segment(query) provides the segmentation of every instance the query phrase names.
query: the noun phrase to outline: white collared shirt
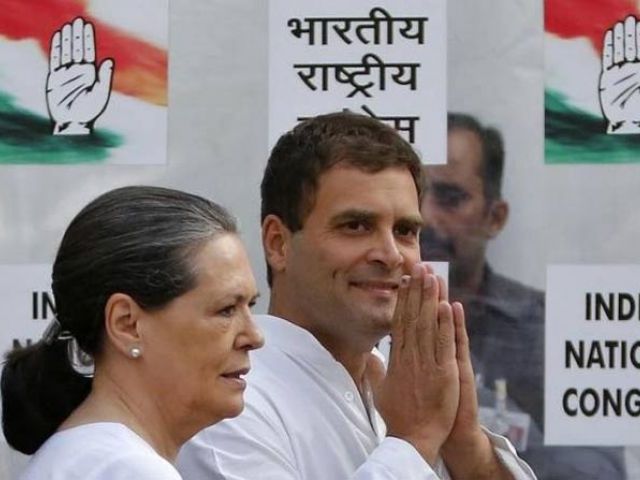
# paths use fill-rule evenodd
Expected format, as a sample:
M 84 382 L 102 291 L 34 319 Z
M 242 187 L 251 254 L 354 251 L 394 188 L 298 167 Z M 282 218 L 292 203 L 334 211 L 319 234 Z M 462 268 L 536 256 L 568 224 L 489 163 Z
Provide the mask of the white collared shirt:
M 245 396 L 245 409 L 239 417 L 226 420 L 199 433 L 182 448 L 178 458 L 178 468 L 186 480 L 254 480 L 432 480 L 449 478 L 441 461 L 433 470 L 411 444 L 398 438 L 385 437 L 386 431 L 384 423 L 376 410 L 370 407 L 371 419 L 353 380 L 344 367 L 307 331 L 287 321 L 271 316 L 259 315 L 255 317 L 266 338 L 265 347 L 252 353 L 252 367 Z M 499 456 L 517 480 L 536 478 L 527 465 L 519 459 L 506 439 L 492 435 L 491 439 Z

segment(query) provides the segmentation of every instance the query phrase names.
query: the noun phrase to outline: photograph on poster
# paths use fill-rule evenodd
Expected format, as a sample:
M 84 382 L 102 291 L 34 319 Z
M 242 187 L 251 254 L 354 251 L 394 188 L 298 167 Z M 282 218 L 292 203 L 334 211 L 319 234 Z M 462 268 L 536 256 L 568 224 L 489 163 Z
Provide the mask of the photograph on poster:
M 422 260 L 448 262 L 450 297 L 465 304 L 471 347 L 481 408 L 480 415 L 485 425 L 509 437 L 519 451 L 526 451 L 529 444 L 534 447 L 542 443 L 540 428 L 542 420 L 542 345 L 544 321 L 544 296 L 542 292 L 496 272 L 486 257 L 490 241 L 500 235 L 508 220 L 509 204 L 502 194 L 503 173 L 505 158 L 502 134 L 495 127 L 484 125 L 478 117 L 465 113 L 451 111 L 448 115 L 448 160 L 446 165 L 425 166 L 425 188 L 422 200 L 421 211 L 425 224 L 420 237 Z
M 499 237 L 507 225 L 511 203 L 502 194 L 503 170 L 511 157 L 505 155 L 502 136 L 499 130 L 482 124 L 478 117 L 453 111 L 448 117 L 448 164 L 425 167 L 426 186 L 421 209 L 425 223 L 420 239 L 423 260 L 448 261 L 450 294 L 452 299 L 464 303 L 480 407 L 480 417 L 485 426 L 507 436 L 540 478 L 601 478 L 601 472 L 607 472 L 607 478 L 625 479 L 622 443 L 612 443 L 599 436 L 600 430 L 591 430 L 591 443 L 575 437 L 561 446 L 548 440 L 549 411 L 546 403 L 549 399 L 549 382 L 555 380 L 549 369 L 549 357 L 545 357 L 545 338 L 557 339 L 561 318 L 551 318 L 545 315 L 545 293 L 494 267 L 487 254 L 491 243 Z M 547 290 L 561 295 L 567 289 L 558 285 L 547 286 Z M 593 477 L 586 476 L 590 470 L 596 472 Z
M 547 263 L 633 263 L 639 230 L 634 206 L 637 195 L 635 165 L 610 164 L 608 154 L 599 152 L 598 166 L 576 163 L 559 168 L 545 160 L 545 113 L 547 126 L 554 121 L 544 109 L 543 85 L 549 94 L 549 71 L 542 28 L 552 11 L 537 3 L 516 4 L 506 0 L 479 7 L 466 2 L 449 6 L 448 65 L 449 111 L 472 115 L 484 127 L 494 127 L 503 138 L 504 167 L 501 200 L 508 203 L 508 214 L 501 229 L 487 229 L 495 197 L 485 187 L 483 169 L 459 166 L 475 157 L 486 157 L 487 148 L 478 147 L 478 136 L 469 135 L 471 148 L 459 149 L 463 143 L 449 136 L 448 178 L 433 178 L 431 215 L 434 228 L 441 236 L 465 239 L 445 244 L 439 249 L 480 275 L 474 277 L 451 261 L 450 270 L 451 295 L 455 297 L 456 285 L 465 287 L 467 298 L 465 302 L 474 367 L 479 375 L 476 381 L 485 424 L 506 433 L 540 479 L 632 479 L 640 473 L 631 445 L 598 440 L 599 429 L 590 430 L 591 442 L 583 440 L 551 445 L 547 443 L 545 367 L 550 361 L 545 352 L 545 338 L 562 336 L 561 318 L 545 319 L 545 298 L 554 288 L 560 298 L 570 285 L 546 285 Z M 593 97 L 594 118 L 599 122 L 596 133 L 616 141 L 632 141 L 633 135 L 607 134 L 607 121 L 601 110 L 598 93 L 605 33 L 628 15 L 614 15 L 603 24 L 596 15 L 607 4 L 621 2 L 582 2 L 579 15 L 564 1 L 563 14 L 557 18 L 561 25 L 599 25 L 597 51 L 582 32 L 575 35 L 594 52 L 593 80 L 570 64 L 578 59 L 567 53 L 557 58 L 575 71 L 576 93 L 586 88 Z M 588 152 L 593 129 L 578 128 L 581 137 L 575 137 L 570 147 Z M 526 445 L 521 439 L 514 414 L 528 414 L 530 422 Z M 469 288 L 463 278 L 476 278 Z M 607 340 L 607 332 L 602 331 L 601 343 Z M 479 264 L 485 266 L 477 270 L 468 266 Z M 487 283 L 487 276 L 501 281 Z M 621 389 L 622 409 L 626 397 Z M 570 407 L 574 409 L 576 400 L 572 396 Z

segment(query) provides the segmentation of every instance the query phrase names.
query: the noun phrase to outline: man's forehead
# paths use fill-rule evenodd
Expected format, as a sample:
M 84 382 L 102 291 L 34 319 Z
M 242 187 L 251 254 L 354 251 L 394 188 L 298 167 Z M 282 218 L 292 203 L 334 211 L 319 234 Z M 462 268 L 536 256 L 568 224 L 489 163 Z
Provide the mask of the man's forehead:
M 330 167 L 318 176 L 317 189 L 320 189 L 328 184 L 345 183 L 352 182 L 353 187 L 364 185 L 369 185 L 373 182 L 384 180 L 385 183 L 396 183 L 400 182 L 404 185 L 410 182 L 415 186 L 415 181 L 411 172 L 407 166 L 403 165 L 394 165 L 376 170 L 368 169 L 363 166 L 353 165 L 345 161 L 342 161 Z M 360 181 L 355 182 L 356 178 Z
M 480 176 L 481 172 L 483 159 L 483 146 L 482 141 L 478 133 L 471 130 L 458 128 L 448 133 L 448 141 L 447 166 L 453 169 L 461 169 L 472 170 Z
M 323 171 L 320 175 L 322 177 L 337 172 L 342 172 L 347 173 L 351 172 L 356 173 L 360 173 L 366 175 L 372 175 L 379 172 L 375 172 L 371 169 L 368 169 L 365 164 L 361 164 L 347 158 L 345 158 L 337 161 Z M 409 171 L 407 167 L 401 165 L 397 166 L 393 165 L 379 170 L 377 171 L 396 170 L 405 170 Z
M 337 217 L 347 211 L 377 212 L 377 214 L 388 214 L 389 209 L 396 209 L 410 214 L 419 211 L 418 193 L 412 175 L 406 167 L 392 167 L 383 169 L 377 172 L 371 172 L 346 164 L 338 164 L 325 171 L 319 176 L 315 191 L 310 200 L 308 215 L 322 215 L 325 219 Z
M 432 165 L 424 167 L 424 180 L 427 185 L 440 184 L 457 185 L 461 183 L 466 183 L 470 181 L 482 183 L 483 179 L 481 169 L 481 165 L 472 158 L 461 156 L 449 156 L 447 165 Z

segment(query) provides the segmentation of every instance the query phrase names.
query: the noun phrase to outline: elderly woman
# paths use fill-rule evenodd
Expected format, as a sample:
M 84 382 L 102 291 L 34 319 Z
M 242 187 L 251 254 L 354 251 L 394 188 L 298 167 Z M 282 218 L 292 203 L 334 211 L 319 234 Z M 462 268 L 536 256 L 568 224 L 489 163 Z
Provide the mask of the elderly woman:
M 58 315 L 40 341 L 28 348 L 10 351 L 2 376 L 3 429 L 9 444 L 23 453 L 35 454 L 23 475 L 24 480 L 57 479 L 181 479 L 172 464 L 181 445 L 201 429 L 220 420 L 238 415 L 243 407 L 244 376 L 249 370 L 249 351 L 261 346 L 264 340 L 252 320 L 250 309 L 258 295 L 246 253 L 237 235 L 234 220 L 224 209 L 205 199 L 179 191 L 150 187 L 127 187 L 108 192 L 87 205 L 70 224 L 63 238 L 53 267 L 52 286 Z

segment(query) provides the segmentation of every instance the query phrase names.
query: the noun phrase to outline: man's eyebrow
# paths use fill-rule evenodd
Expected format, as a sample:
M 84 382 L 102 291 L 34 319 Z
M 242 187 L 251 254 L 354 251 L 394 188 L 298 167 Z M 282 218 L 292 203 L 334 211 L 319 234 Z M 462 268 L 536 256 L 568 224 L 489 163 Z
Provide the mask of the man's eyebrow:
M 417 216 L 413 216 L 403 217 L 396 221 L 396 226 L 408 227 L 412 229 L 421 229 L 424 225 L 425 222 L 421 216 L 415 215 Z
M 434 182 L 430 185 L 432 189 L 438 192 L 449 192 L 453 191 L 458 192 L 466 192 L 465 188 L 464 188 L 457 184 L 452 182 Z
M 432 182 L 427 182 L 428 187 L 446 189 L 460 188 L 456 183 L 447 181 L 430 181 Z
M 332 218 L 330 223 L 333 225 L 338 225 L 347 222 L 357 221 L 370 222 L 374 221 L 379 215 L 374 212 L 366 210 L 356 209 L 349 209 L 338 213 Z
M 350 209 L 339 213 L 331 219 L 331 225 L 339 225 L 348 222 L 357 221 L 370 223 L 375 221 L 380 215 L 372 211 L 357 209 Z M 400 218 L 395 221 L 395 225 L 417 229 L 423 228 L 424 221 L 420 215 L 412 215 Z

